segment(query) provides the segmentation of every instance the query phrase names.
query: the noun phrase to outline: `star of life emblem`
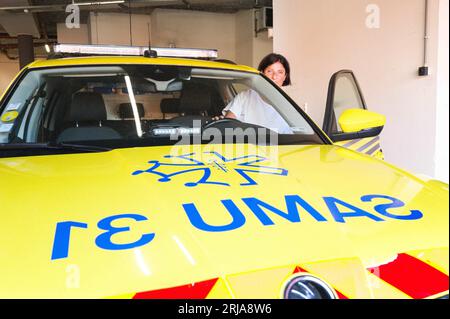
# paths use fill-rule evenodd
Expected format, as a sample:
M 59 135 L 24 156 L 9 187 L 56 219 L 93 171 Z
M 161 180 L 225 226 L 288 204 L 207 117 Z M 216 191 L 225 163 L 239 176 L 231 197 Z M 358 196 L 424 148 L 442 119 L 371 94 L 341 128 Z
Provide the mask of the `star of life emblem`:
M 193 179 L 185 184 L 186 187 L 196 187 L 200 185 L 214 185 L 228 187 L 232 186 L 226 177 L 229 174 L 237 174 L 240 186 L 254 186 L 258 184 L 255 178 L 260 175 L 265 175 L 288 176 L 288 170 L 279 167 L 269 166 L 270 162 L 267 158 L 259 155 L 249 155 L 232 158 L 227 158 L 217 152 L 206 152 L 201 154 L 193 153 L 175 156 L 171 155 L 163 156 L 167 161 L 161 161 L 155 160 L 149 161 L 150 167 L 144 170 L 137 170 L 132 173 L 133 176 L 138 176 L 144 174 L 152 174 L 159 177 L 158 181 L 162 183 L 171 182 L 180 176 L 189 174 Z

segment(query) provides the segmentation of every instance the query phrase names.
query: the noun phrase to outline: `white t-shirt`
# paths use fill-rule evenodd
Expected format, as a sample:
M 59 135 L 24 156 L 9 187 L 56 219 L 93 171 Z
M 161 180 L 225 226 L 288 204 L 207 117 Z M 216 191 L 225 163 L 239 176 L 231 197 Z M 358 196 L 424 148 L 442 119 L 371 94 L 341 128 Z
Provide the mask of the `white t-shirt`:
M 291 128 L 275 109 L 264 101 L 256 91 L 252 90 L 248 90 L 240 93 L 225 107 L 224 111 L 230 111 L 235 115 L 238 120 L 243 122 L 261 126 L 268 128 L 281 134 L 294 134 Z

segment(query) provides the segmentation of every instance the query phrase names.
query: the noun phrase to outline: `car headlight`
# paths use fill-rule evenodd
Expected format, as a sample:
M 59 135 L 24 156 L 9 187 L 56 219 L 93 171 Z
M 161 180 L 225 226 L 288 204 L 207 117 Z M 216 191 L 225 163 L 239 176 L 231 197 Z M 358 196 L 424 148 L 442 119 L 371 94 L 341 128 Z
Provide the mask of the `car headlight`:
M 330 286 L 320 279 L 311 275 L 307 274 L 297 274 L 288 280 L 284 286 L 283 295 L 283 299 L 337 299 L 336 294 Z

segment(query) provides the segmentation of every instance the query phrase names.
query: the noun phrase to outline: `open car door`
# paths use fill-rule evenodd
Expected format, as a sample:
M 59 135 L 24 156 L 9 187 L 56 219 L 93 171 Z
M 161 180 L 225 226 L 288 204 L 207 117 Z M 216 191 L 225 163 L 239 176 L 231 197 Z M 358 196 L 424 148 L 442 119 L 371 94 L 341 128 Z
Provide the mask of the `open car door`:
M 323 129 L 328 136 L 332 139 L 335 144 L 363 153 L 373 156 L 380 159 L 384 159 L 383 153 L 380 144 L 380 134 L 385 124 L 386 120 L 384 116 L 367 110 L 366 104 L 358 83 L 352 71 L 348 70 L 342 70 L 332 75 L 329 85 Z

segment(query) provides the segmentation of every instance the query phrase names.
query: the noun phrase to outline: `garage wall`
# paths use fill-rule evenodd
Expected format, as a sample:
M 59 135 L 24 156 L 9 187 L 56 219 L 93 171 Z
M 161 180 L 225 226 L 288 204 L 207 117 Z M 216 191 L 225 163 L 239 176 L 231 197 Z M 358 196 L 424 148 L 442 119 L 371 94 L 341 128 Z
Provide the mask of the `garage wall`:
M 173 10 L 155 9 L 151 15 L 145 15 L 133 14 L 131 20 L 132 34 L 130 39 L 130 18 L 128 14 L 114 13 L 90 13 L 87 25 L 83 25 L 78 29 L 67 29 L 63 23 L 57 25 L 58 37 L 58 43 L 69 43 L 113 45 L 131 45 L 142 46 L 149 45 L 149 31 L 152 45 L 166 47 L 170 46 L 200 48 L 218 48 L 222 57 L 232 59 L 235 55 L 235 15 L 229 14 L 220 14 L 180 10 Z
M 10 60 L 2 53 L 0 53 L 0 98 L 3 94 L 3 93 L 9 85 L 11 81 L 12 81 L 14 77 L 19 71 L 19 64 L 18 60 Z
M 316 122 L 322 126 L 328 83 L 331 76 L 337 70 L 346 68 L 354 70 L 359 81 L 370 109 L 387 116 L 387 123 L 382 136 L 382 144 L 387 161 L 391 162 L 415 173 L 425 174 L 448 180 L 448 174 L 436 171 L 436 150 L 443 146 L 444 141 L 436 138 L 437 108 L 437 93 L 438 9 L 439 0 L 430 0 L 429 25 L 429 65 L 431 69 L 431 75 L 427 77 L 417 77 L 417 69 L 423 62 L 424 12 L 424 0 L 348 0 L 344 1 L 326 0 L 284 0 L 274 2 L 274 50 L 286 55 L 292 64 L 292 76 L 294 85 L 287 90 L 300 105 L 308 103 L 308 112 Z M 448 117 L 440 120 L 440 129 L 448 132 Z M 379 8 L 380 17 L 378 27 L 373 7 Z
M 132 32 L 130 36 L 130 17 L 128 14 L 114 13 L 103 13 L 91 12 L 89 16 L 88 25 L 89 40 L 91 44 L 110 45 L 127 45 L 143 46 L 148 44 L 149 32 L 149 27 L 151 32 L 151 20 L 149 15 L 145 15 L 133 14 L 131 20 L 131 28 Z
M 236 57 L 235 61 L 240 64 L 248 65 L 257 68 L 262 58 L 273 51 L 273 40 L 269 38 L 267 31 L 259 32 L 255 37 L 254 10 L 242 10 L 236 14 Z
M 151 15 L 152 27 L 152 41 L 153 45 L 166 47 L 172 45 L 179 47 L 201 48 L 218 49 L 220 58 L 235 60 L 236 56 L 235 50 L 236 44 L 235 31 L 236 29 L 235 14 L 225 14 L 193 11 L 177 10 L 155 9 Z
M 253 12 L 250 10 L 242 10 L 236 14 L 236 35 L 235 33 L 236 41 L 236 63 L 243 64 L 252 66 L 253 62 L 253 41 L 249 41 L 253 36 L 254 33 L 253 28 Z
M 259 35 L 255 38 L 253 38 L 253 62 L 252 66 L 256 68 L 258 67 L 261 60 L 268 54 L 273 52 L 273 39 L 269 38 L 268 31 L 263 31 L 257 34 Z
M 87 24 L 80 24 L 80 28 L 74 28 L 70 29 L 66 27 L 65 23 L 57 23 L 57 36 L 58 42 L 62 43 L 73 44 L 89 44 L 89 30 Z

